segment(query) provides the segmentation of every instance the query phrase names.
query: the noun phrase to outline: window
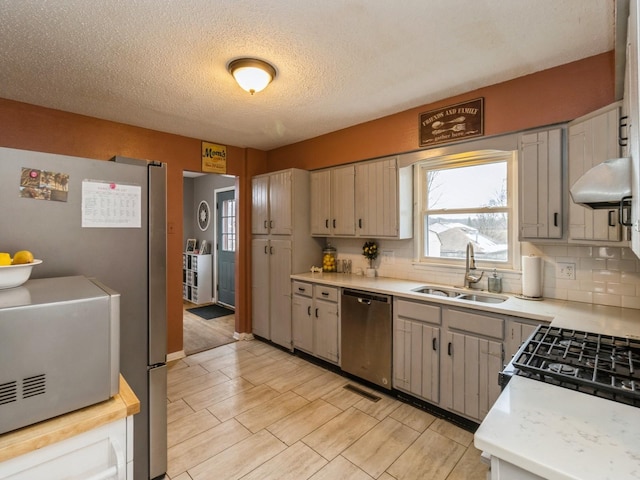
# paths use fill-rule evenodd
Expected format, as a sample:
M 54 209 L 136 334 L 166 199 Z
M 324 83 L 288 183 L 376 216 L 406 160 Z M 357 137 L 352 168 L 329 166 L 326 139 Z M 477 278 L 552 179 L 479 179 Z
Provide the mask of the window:
M 511 268 L 514 256 L 513 247 L 514 238 L 512 226 L 515 221 L 513 212 L 514 156 L 512 152 L 490 151 L 431 159 L 419 165 L 420 179 L 420 194 L 419 213 L 421 238 L 420 260 L 424 262 L 451 263 L 458 264 L 466 258 L 466 247 L 469 242 L 473 243 L 476 262 L 489 266 Z
M 236 249 L 236 232 L 235 228 L 236 218 L 236 208 L 235 199 L 225 200 L 222 202 L 221 221 L 221 231 L 222 249 L 223 251 L 234 252 Z

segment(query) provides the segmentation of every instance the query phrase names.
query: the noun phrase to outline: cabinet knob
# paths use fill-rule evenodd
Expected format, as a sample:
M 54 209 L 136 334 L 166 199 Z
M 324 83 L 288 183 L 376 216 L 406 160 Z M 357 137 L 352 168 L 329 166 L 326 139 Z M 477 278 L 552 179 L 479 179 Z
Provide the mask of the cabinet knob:
M 264 229 L 267 229 L 268 227 L 267 220 L 264 220 Z
M 336 226 L 336 219 L 333 219 L 333 227 L 335 230 Z
M 329 219 L 326 219 L 325 222 L 325 228 L 327 228 L 328 230 L 329 226 Z
M 554 212 L 554 227 L 558 227 L 559 214 L 558 212 Z
M 437 351 L 437 340 L 438 339 L 434 338 L 432 340 L 432 347 L 433 351 Z
M 319 310 L 317 307 L 315 310 L 315 317 L 318 318 L 319 314 Z
M 311 316 L 311 306 L 308 306 L 308 315 Z
M 447 354 L 450 356 L 452 355 L 452 343 L 450 342 L 448 342 Z

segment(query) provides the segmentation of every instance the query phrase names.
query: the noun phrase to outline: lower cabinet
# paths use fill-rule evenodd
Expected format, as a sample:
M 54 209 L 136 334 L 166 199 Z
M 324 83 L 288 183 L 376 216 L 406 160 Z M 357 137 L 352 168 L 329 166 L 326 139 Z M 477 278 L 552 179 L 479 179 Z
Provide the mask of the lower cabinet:
M 253 333 L 290 349 L 292 341 L 291 322 L 291 282 L 289 278 L 291 273 L 292 243 L 289 239 L 252 239 L 252 303 L 253 307 L 252 318 L 252 329 Z
M 523 342 L 528 339 L 528 338 L 539 324 L 534 321 L 529 321 L 525 319 L 508 318 L 506 322 L 505 327 L 505 338 L 504 342 L 505 356 L 505 363 L 509 362 L 515 354 Z
M 31 452 L 0 463 L 0 478 L 8 480 L 59 479 L 73 478 L 90 480 L 107 479 L 122 480 L 133 479 L 133 417 L 130 416 L 99 427 Z
M 447 327 L 447 331 L 443 333 L 441 357 L 441 407 L 480 422 L 486 415 L 500 393 L 498 375 L 503 365 L 504 318 L 449 308 L 443 308 L 443 322 Z
M 393 387 L 437 404 L 439 400 L 440 364 L 439 360 L 440 340 L 441 308 L 437 306 L 395 298 L 394 305 L 393 332 Z
M 339 321 L 338 298 L 338 288 L 304 282 L 292 281 L 292 323 L 293 347 L 333 363 L 339 364 Z

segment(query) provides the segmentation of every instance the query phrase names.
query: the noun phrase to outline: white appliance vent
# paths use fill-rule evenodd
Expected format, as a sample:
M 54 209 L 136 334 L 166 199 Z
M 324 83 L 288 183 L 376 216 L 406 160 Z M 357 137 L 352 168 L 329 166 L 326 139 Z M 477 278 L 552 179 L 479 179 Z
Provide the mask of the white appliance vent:
M 39 395 L 46 393 L 46 383 L 45 374 L 40 374 L 40 375 L 29 377 L 23 379 L 23 398 L 27 398 Z
M 0 405 L 2 405 L 14 402 L 17 400 L 17 381 L 12 381 L 6 383 L 0 384 Z

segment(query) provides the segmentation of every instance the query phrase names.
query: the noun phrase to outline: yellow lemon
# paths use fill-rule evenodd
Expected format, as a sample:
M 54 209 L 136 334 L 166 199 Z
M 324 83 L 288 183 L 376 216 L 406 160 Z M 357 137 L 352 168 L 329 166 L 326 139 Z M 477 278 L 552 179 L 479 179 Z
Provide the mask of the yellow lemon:
M 33 255 L 30 251 L 24 250 L 15 253 L 13 259 L 13 265 L 24 264 L 32 263 L 34 259 Z
M 11 254 L 2 252 L 1 254 L 0 252 L 0 266 L 5 266 L 10 265 L 12 264 L 12 260 L 10 255 Z

